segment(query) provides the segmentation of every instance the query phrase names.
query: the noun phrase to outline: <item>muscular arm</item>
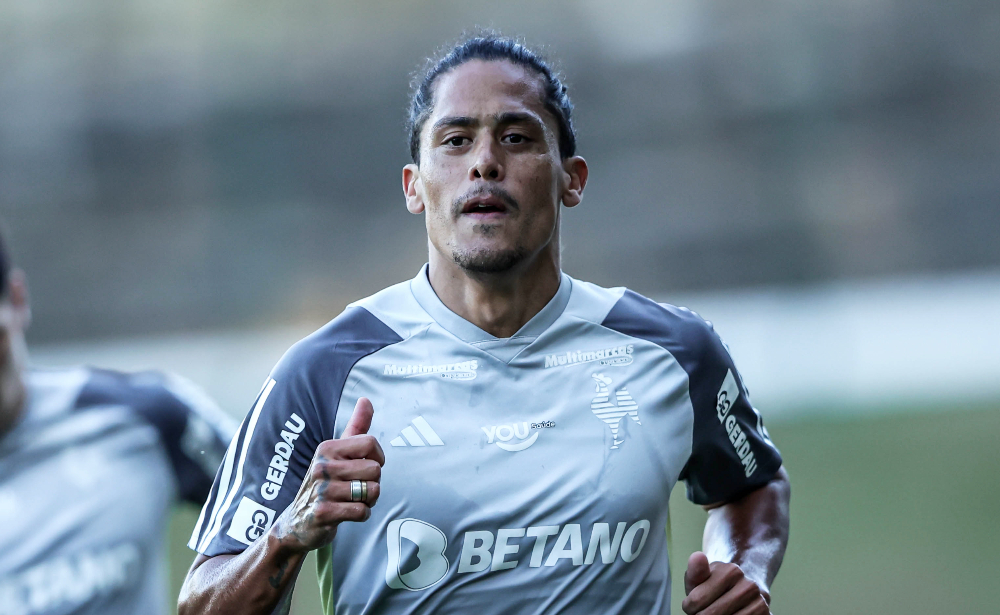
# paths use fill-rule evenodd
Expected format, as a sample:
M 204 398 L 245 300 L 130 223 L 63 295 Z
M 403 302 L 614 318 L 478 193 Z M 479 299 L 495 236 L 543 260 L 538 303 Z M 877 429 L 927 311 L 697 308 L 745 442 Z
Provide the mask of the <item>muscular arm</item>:
M 279 540 L 270 533 L 262 540 L 258 540 L 248 549 L 237 555 L 222 555 L 211 557 L 199 554 L 193 563 L 181 591 L 178 614 L 183 615 L 201 613 L 264 615 L 287 613 L 295 579 L 306 553 L 296 553 L 282 546 Z
M 704 553 L 696 553 L 691 556 L 685 576 L 685 588 L 688 595 L 683 604 L 683 609 L 686 614 L 723 615 L 730 613 L 769 613 L 770 587 L 783 560 L 789 533 L 790 480 L 783 466 L 770 482 L 737 500 L 710 507 L 703 538 Z
M 347 521 L 362 522 L 368 519 L 379 497 L 381 468 L 385 460 L 382 449 L 374 437 L 366 435 L 371 423 L 373 410 L 369 399 L 361 398 L 340 440 L 326 440 L 319 445 L 294 500 L 279 516 L 267 533 L 238 555 L 197 556 L 182 587 L 178 607 L 179 615 L 266 615 L 287 613 L 295 578 L 307 553 L 332 542 L 340 523 Z M 351 501 L 351 480 L 366 481 L 367 500 Z

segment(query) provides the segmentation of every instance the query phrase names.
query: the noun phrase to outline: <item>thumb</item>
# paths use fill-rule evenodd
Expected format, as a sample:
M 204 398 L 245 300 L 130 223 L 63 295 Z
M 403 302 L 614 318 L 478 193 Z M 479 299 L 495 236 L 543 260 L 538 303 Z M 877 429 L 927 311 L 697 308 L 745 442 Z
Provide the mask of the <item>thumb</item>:
M 340 439 L 342 439 L 361 434 L 367 434 L 371 424 L 374 412 L 372 404 L 368 398 L 361 397 L 358 401 L 345 429 Z
M 702 552 L 695 552 L 689 557 L 688 566 L 684 576 L 685 594 L 689 594 L 697 586 L 707 581 L 711 573 L 707 556 Z

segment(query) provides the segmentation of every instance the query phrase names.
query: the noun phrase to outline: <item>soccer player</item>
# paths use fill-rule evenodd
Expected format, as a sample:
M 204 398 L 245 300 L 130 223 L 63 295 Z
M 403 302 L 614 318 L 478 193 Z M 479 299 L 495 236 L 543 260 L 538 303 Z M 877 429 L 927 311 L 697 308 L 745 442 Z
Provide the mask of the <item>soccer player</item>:
M 88 368 L 52 369 L 28 368 L 25 338 L 30 316 L 25 275 L 12 267 L 0 240 L 0 615 L 60 615 L 64 614 L 147 615 L 166 612 L 163 540 L 171 506 L 177 500 L 203 504 L 231 433 L 228 420 L 206 396 L 186 382 L 155 372 L 128 374 Z
M 410 114 L 412 160 L 402 175 L 407 210 L 425 216 L 430 261 L 411 279 L 360 301 L 290 349 L 269 375 L 229 451 L 189 543 L 198 553 L 181 592 L 180 613 L 267 613 L 286 610 L 293 581 L 307 552 L 317 549 L 321 591 L 327 613 L 538 613 L 669 613 L 670 575 L 666 536 L 669 494 L 677 480 L 686 480 L 689 498 L 710 510 L 702 551 L 691 555 L 685 575 L 685 613 L 750 615 L 769 612 L 769 590 L 788 542 L 788 477 L 724 345 L 708 323 L 688 310 L 657 303 L 624 288 L 606 289 L 569 277 L 560 270 L 560 208 L 579 205 L 588 177 L 587 163 L 577 155 L 567 90 L 538 55 L 510 40 L 485 35 L 459 44 L 429 69 L 414 91 Z

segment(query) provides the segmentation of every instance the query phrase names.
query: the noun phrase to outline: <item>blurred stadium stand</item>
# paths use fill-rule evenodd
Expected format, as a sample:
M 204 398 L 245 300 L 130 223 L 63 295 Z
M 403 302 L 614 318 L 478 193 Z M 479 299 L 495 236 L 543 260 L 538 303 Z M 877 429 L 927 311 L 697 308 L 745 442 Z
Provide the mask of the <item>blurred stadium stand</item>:
M 570 273 L 606 284 L 626 284 L 649 294 L 980 269 L 1000 267 L 1000 113 L 1000 9 L 995 2 L 903 0 L 819 4 L 770 0 L 749 6 L 736 1 L 508 2 L 496 17 L 475 3 L 306 2 L 260 5 L 186 1 L 176 3 L 7 0 L 0 7 L 0 200 L 19 260 L 32 276 L 36 320 L 31 339 L 41 341 L 324 319 L 348 301 L 413 274 L 425 250 L 421 219 L 404 213 L 398 171 L 407 160 L 402 124 L 408 75 L 433 48 L 472 24 L 494 24 L 549 46 L 566 70 L 576 105 L 582 152 L 592 164 L 592 178 L 584 206 L 565 215 L 565 267 Z

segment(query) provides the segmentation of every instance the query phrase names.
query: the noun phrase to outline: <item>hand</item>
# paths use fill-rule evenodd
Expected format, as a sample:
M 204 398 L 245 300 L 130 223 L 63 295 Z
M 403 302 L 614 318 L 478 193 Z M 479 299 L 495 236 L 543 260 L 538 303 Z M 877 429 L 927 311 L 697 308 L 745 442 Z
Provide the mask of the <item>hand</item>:
M 770 595 L 755 582 L 745 576 L 743 570 L 736 564 L 720 562 L 709 563 L 707 556 L 701 552 L 694 552 L 689 559 L 687 570 L 684 577 L 686 597 L 682 604 L 683 611 L 688 615 L 770 615 L 769 603 Z
M 276 521 L 272 533 L 282 545 L 294 551 L 304 552 L 325 546 L 334 538 L 338 525 L 344 521 L 364 522 L 371 516 L 371 508 L 379 499 L 381 469 L 386 461 L 381 447 L 373 436 L 367 435 L 374 411 L 370 401 L 362 396 L 358 401 L 341 439 L 324 441 L 318 446 L 295 499 Z M 367 499 L 362 502 L 351 502 L 351 480 L 367 481 Z

